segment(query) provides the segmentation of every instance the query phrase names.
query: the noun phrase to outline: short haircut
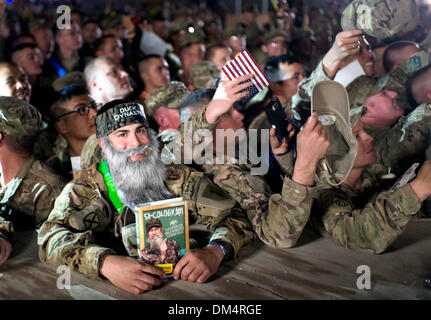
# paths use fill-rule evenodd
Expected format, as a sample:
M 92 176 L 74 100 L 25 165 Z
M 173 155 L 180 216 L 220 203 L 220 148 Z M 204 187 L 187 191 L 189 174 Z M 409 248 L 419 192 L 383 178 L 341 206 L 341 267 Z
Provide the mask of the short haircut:
M 296 57 L 284 54 L 284 55 L 270 57 L 266 62 L 264 67 L 264 71 L 266 75 L 270 74 L 278 73 L 280 68 L 280 63 L 286 63 L 286 61 L 289 65 L 295 63 L 300 63 L 300 62 Z
M 180 102 L 178 107 L 180 115 L 181 122 L 185 122 L 190 116 L 195 113 L 210 101 L 211 101 L 215 93 L 215 89 L 206 88 L 206 89 L 197 90 L 192 92 L 184 97 Z
M 117 64 L 117 62 L 111 58 L 104 56 L 100 56 L 102 57 L 97 57 L 91 60 L 86 66 L 84 70 L 84 74 L 87 85 L 90 87 L 89 84 L 92 80 L 96 79 L 98 71 L 100 71 L 97 65 L 99 63 L 103 61 L 107 62 L 111 62 L 115 64 Z
M 415 106 L 424 103 L 428 102 L 426 96 L 427 92 L 431 91 L 431 64 L 424 67 L 415 72 L 411 78 L 410 83 L 408 91 L 409 98 L 411 103 Z
M 204 61 L 205 60 L 206 60 L 210 61 L 214 56 L 216 50 L 219 49 L 225 49 L 229 48 L 225 45 L 221 44 L 215 44 L 215 45 L 208 47 L 205 53 Z
M 106 34 L 96 40 L 94 44 L 94 53 L 102 49 L 102 48 L 104 44 L 105 40 L 111 38 L 115 40 L 117 38 L 114 35 L 110 34 Z
M 147 72 L 149 63 L 150 63 L 150 60 L 155 58 L 159 59 L 163 59 L 160 55 L 152 54 L 151 55 L 147 55 L 142 58 L 139 63 L 138 68 L 140 73 L 145 72 L 143 73 Z
M 51 116 L 54 120 L 59 116 L 60 116 L 63 111 L 63 107 L 64 103 L 71 100 L 73 96 L 88 94 L 88 92 L 86 88 L 79 86 L 67 86 L 57 91 L 56 92 L 56 100 L 54 104 L 50 107 L 50 112 Z
M 386 72 L 390 72 L 393 68 L 395 65 L 393 61 L 392 60 L 392 54 L 397 51 L 405 48 L 411 46 L 416 48 L 419 49 L 420 47 L 416 42 L 405 40 L 401 40 L 403 41 L 397 41 L 390 44 L 388 46 L 384 52 L 383 59 L 383 66 Z

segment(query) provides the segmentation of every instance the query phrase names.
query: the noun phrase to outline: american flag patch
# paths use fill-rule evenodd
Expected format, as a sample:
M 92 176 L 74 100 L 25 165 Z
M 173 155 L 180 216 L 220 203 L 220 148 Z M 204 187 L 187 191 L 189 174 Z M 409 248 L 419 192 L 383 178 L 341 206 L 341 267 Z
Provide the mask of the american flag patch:
M 237 54 L 235 58 L 224 65 L 221 70 L 226 76 L 230 81 L 241 76 L 249 74 L 253 74 L 251 80 L 254 84 L 245 90 L 249 90 L 249 93 L 244 99 L 243 97 L 243 102 L 248 101 L 254 96 L 258 93 L 266 88 L 270 83 L 268 79 L 260 67 L 254 59 L 248 50 L 245 50 Z

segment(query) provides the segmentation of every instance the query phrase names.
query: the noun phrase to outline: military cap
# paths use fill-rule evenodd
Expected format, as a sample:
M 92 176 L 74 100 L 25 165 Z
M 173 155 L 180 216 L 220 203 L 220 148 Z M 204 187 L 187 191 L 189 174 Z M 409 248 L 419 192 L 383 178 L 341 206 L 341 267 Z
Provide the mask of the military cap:
M 122 24 L 122 15 L 120 14 L 112 14 L 114 15 L 110 15 L 102 20 L 101 26 L 103 30 L 105 30 L 113 28 L 120 24 Z
M 372 77 L 365 75 L 361 75 L 363 76 L 358 77 L 346 87 L 348 93 L 350 104 L 351 109 L 365 105 L 364 104 L 366 99 L 374 93 L 374 87 L 376 84 L 376 80 Z
M 414 0 L 355 0 L 347 6 L 343 13 L 341 21 L 343 30 L 362 29 L 366 33 L 374 37 L 381 39 L 391 38 L 392 39 L 398 38 L 414 30 L 418 24 L 419 16 L 418 7 Z
M 192 44 L 201 43 L 203 43 L 203 37 L 197 32 L 193 33 L 186 33 L 180 36 L 179 41 L 178 39 L 179 48 L 183 48 Z
M 77 86 L 81 87 L 86 88 L 87 86 L 84 75 L 82 72 L 76 71 L 74 71 L 69 73 L 65 76 L 58 78 L 54 81 L 53 80 L 52 86 L 54 90 L 58 91 L 65 87 L 70 86 Z
M 161 228 L 163 227 L 160 220 L 156 218 L 154 218 L 150 220 L 146 223 L 146 231 L 147 233 L 152 229 L 150 228 L 157 227 Z
M 34 107 L 26 102 L 25 102 L 14 97 L 8 97 L 2 96 L 0 99 L 0 131 L 11 137 L 19 142 L 28 143 L 28 141 L 33 141 L 41 128 L 42 121 L 42 117 L 39 111 Z
M 152 91 L 146 100 L 145 107 L 146 105 L 146 111 L 149 116 L 152 116 L 157 109 L 161 107 L 172 109 L 177 109 L 180 102 L 185 96 L 189 94 L 189 90 L 187 88 L 182 82 L 176 81 L 172 81 L 163 87 Z
M 118 99 L 107 103 L 99 110 L 95 119 L 96 129 L 96 136 L 98 139 L 106 136 L 112 132 L 122 127 L 133 124 L 142 124 L 148 127 L 148 123 L 146 117 L 143 106 L 141 104 L 125 99 Z
M 240 23 L 236 23 L 238 24 L 231 25 L 225 28 L 222 32 L 222 39 L 224 39 L 224 40 L 232 36 L 236 36 L 240 34 L 243 35 L 245 34 L 245 30 L 244 26 Z
M 327 131 L 329 136 L 330 146 L 321 167 L 318 170 L 318 176 L 332 185 L 338 185 L 345 180 L 351 171 L 357 154 L 357 143 L 355 138 L 352 133 L 352 128 L 350 122 L 350 115 L 349 98 L 346 90 L 340 83 L 331 80 L 327 80 L 317 83 L 313 89 L 311 98 L 312 110 L 318 112 L 320 121 Z
M 219 66 L 209 61 L 202 61 L 190 67 L 191 82 L 196 89 L 200 89 L 211 88 L 216 89 L 216 82 L 217 78 L 220 78 L 221 70 Z
M 263 38 L 263 42 L 266 43 L 272 39 L 280 36 L 284 38 L 287 43 L 289 41 L 289 37 L 287 33 L 279 29 L 276 29 L 274 28 L 264 34 Z
M 167 28 L 166 31 L 168 37 L 182 30 L 184 30 L 188 27 L 189 23 L 186 19 L 182 18 L 178 18 L 171 22 Z

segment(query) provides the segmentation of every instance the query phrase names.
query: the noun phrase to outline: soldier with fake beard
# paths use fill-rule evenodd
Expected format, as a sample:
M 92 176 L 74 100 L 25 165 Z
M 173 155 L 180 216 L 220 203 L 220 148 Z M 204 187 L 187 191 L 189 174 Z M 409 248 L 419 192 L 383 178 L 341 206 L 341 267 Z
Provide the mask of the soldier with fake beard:
M 181 196 L 188 202 L 190 220 L 206 225 L 209 230 L 213 232 L 208 247 L 189 250 L 180 260 L 174 270 L 174 278 L 203 283 L 216 272 L 222 260 L 237 255 L 238 251 L 253 240 L 253 233 L 249 222 L 240 206 L 221 189 L 212 183 L 201 173 L 182 165 L 165 166 L 160 157 L 158 143 L 154 132 L 150 129 L 142 105 L 126 100 L 115 100 L 102 107 L 96 118 L 96 135 L 107 160 L 79 172 L 71 183 L 67 185 L 57 200 L 54 208 L 45 224 L 40 229 L 38 240 L 40 259 L 54 265 L 67 265 L 73 270 L 83 273 L 92 278 L 105 277 L 118 287 L 129 292 L 137 294 L 149 290 L 161 283 L 157 277 L 163 277 L 164 273 L 159 269 L 142 261 L 116 254 L 113 248 L 118 240 L 106 244 L 111 234 L 117 238 L 121 237 L 129 255 L 137 256 L 135 219 L 132 209 L 136 204 Z

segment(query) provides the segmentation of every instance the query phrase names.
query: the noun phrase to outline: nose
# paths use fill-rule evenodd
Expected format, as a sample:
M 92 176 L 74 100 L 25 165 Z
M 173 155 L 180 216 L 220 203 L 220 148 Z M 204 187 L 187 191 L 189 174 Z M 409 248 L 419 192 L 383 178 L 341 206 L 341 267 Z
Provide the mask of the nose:
M 298 78 L 299 78 L 299 82 L 300 82 L 306 77 L 302 74 L 300 74 Z
M 16 89 L 19 89 L 24 88 L 24 83 L 22 81 L 18 80 L 15 85 Z
M 374 139 L 374 137 L 369 134 L 364 130 L 364 141 L 365 139 L 366 143 L 371 144 Z

